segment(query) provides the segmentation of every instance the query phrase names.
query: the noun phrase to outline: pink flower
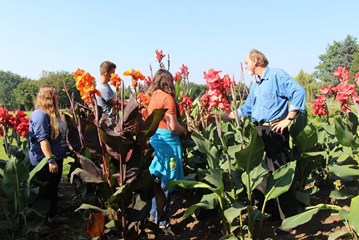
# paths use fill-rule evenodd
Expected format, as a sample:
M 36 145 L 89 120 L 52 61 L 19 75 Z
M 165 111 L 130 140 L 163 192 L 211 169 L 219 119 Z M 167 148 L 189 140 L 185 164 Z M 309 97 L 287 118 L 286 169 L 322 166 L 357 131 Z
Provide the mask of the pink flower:
M 343 82 L 347 82 L 348 80 L 351 76 L 348 72 L 344 66 L 344 68 L 342 67 L 338 67 L 336 71 L 332 74 L 338 77 L 338 79 L 342 80 Z
M 161 62 L 162 60 L 165 56 L 162 51 L 163 50 L 157 51 L 159 50 L 155 50 L 156 56 L 158 62 Z
M 330 85 L 328 85 L 326 86 L 321 88 L 320 90 L 324 96 L 325 95 L 326 95 L 330 92 L 334 93 L 333 94 L 337 92 L 337 89 L 334 87 Z

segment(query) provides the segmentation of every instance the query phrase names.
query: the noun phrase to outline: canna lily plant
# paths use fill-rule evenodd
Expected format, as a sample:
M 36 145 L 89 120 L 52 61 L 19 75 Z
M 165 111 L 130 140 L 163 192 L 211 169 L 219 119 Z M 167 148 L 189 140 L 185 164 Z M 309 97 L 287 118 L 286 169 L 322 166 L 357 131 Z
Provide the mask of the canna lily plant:
M 151 162 L 151 154 L 153 150 L 147 146 L 147 139 L 154 134 L 160 121 L 164 115 L 164 110 L 156 110 L 143 122 L 137 99 L 132 96 L 123 112 L 120 120 L 115 122 L 115 126 L 108 126 L 106 122 L 102 122 L 98 117 L 97 106 L 95 95 L 97 91 L 95 87 L 91 88 L 88 84 L 86 89 L 91 89 L 91 91 L 80 90 L 81 95 L 88 95 L 83 98 L 88 100 L 89 105 L 85 106 L 75 102 L 68 92 L 70 105 L 68 109 L 69 115 L 65 115 L 63 119 L 69 127 L 68 140 L 68 145 L 76 159 L 77 166 L 71 174 L 71 182 L 76 178 L 80 178 L 84 182 L 97 185 L 96 195 L 101 205 L 100 207 L 83 204 L 77 209 L 92 209 L 96 214 L 91 215 L 88 225 L 88 233 L 93 237 L 97 236 L 116 235 L 125 239 L 133 239 L 145 234 L 144 229 L 146 225 L 144 220 L 149 212 L 151 200 L 155 193 L 163 191 L 153 180 L 147 169 Z M 75 80 L 89 74 L 83 71 L 82 75 L 77 76 Z M 161 204 L 165 205 L 165 197 L 160 199 Z M 137 73 L 140 79 L 142 75 L 138 72 L 131 71 L 133 74 Z M 113 76 L 113 81 L 120 81 Z M 81 86 L 86 84 L 76 84 Z M 124 87 L 122 80 L 122 88 Z

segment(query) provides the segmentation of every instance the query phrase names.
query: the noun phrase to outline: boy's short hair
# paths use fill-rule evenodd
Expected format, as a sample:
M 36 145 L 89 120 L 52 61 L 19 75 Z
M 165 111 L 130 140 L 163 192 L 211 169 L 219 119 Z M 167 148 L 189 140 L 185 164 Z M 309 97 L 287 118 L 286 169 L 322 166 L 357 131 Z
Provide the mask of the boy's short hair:
M 115 68 L 116 70 L 116 64 L 112 63 L 114 62 L 109 61 L 105 61 L 101 63 L 100 68 L 100 73 L 102 76 L 105 72 L 109 72 L 111 69 Z

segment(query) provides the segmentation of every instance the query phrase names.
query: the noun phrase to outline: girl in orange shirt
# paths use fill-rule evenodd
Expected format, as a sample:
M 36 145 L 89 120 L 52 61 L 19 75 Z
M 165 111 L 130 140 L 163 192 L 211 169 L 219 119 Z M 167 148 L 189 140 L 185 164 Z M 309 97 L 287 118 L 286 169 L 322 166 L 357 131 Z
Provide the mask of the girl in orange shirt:
M 165 114 L 164 118 L 162 119 L 156 132 L 150 139 L 150 143 L 155 150 L 155 154 L 149 169 L 150 173 L 155 177 L 159 178 L 162 182 L 162 186 L 166 186 L 170 180 L 183 180 L 184 178 L 182 162 L 182 150 L 179 135 L 185 131 L 185 127 L 179 124 L 178 120 L 179 118 L 179 110 L 178 105 L 175 100 L 175 89 L 173 77 L 171 73 L 164 69 L 159 69 L 155 75 L 153 81 L 148 90 L 147 93 L 150 99 L 147 109 L 147 114 L 150 115 L 154 109 L 168 109 Z M 155 222 L 157 222 L 155 199 L 153 201 L 151 215 L 155 217 Z M 168 222 L 160 222 L 160 228 L 168 227 Z M 167 197 L 167 201 L 169 202 L 169 197 Z

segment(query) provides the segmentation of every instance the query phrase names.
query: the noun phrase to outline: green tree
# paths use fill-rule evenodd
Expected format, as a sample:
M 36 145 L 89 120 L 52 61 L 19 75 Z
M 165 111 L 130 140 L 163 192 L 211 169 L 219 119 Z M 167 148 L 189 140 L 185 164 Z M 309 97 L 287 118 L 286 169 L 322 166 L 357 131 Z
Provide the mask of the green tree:
M 349 68 L 349 72 L 352 77 L 351 79 L 354 79 L 355 77 L 355 75 L 358 71 L 359 73 L 359 51 L 357 52 L 353 55 L 353 61 L 350 67 Z
M 69 93 L 72 94 L 73 92 L 75 102 L 84 103 L 81 99 L 80 93 L 76 88 L 76 82 L 71 73 L 61 70 L 63 71 L 52 72 L 54 71 L 43 71 L 40 77 L 39 82 L 39 86 L 41 86 L 45 84 L 52 84 L 58 87 L 60 96 L 59 103 L 59 107 L 61 108 L 65 108 L 65 105 L 69 103 L 69 101 L 68 96 L 61 90 L 64 88 L 63 81 L 69 89 Z
M 333 73 L 339 66 L 346 67 L 348 70 L 354 59 L 354 55 L 358 50 L 357 38 L 350 35 L 348 35 L 345 40 L 340 42 L 336 41 L 333 42 L 333 45 L 328 44 L 328 46 L 326 49 L 326 53 L 319 55 L 320 63 L 314 68 L 318 70 L 314 72 L 314 77 L 329 84 L 336 86 L 339 82 L 338 78 L 334 76 L 333 77 Z
M 18 107 L 14 95 L 14 91 L 20 83 L 29 79 L 25 78 L 24 78 L 17 74 L 15 74 L 9 71 L 5 72 L 6 71 L 0 71 L 0 106 L 3 106 L 10 110 L 11 110 Z
M 306 91 L 306 100 L 310 102 L 316 98 L 316 94 L 320 93 L 319 92 L 318 84 L 317 84 L 313 74 L 305 73 L 302 68 L 296 77 L 292 78 L 297 81 Z
M 18 110 L 25 110 L 29 111 L 34 109 L 34 105 L 39 87 L 38 81 L 30 80 L 25 80 L 18 85 L 16 89 L 14 89 L 14 94 Z

